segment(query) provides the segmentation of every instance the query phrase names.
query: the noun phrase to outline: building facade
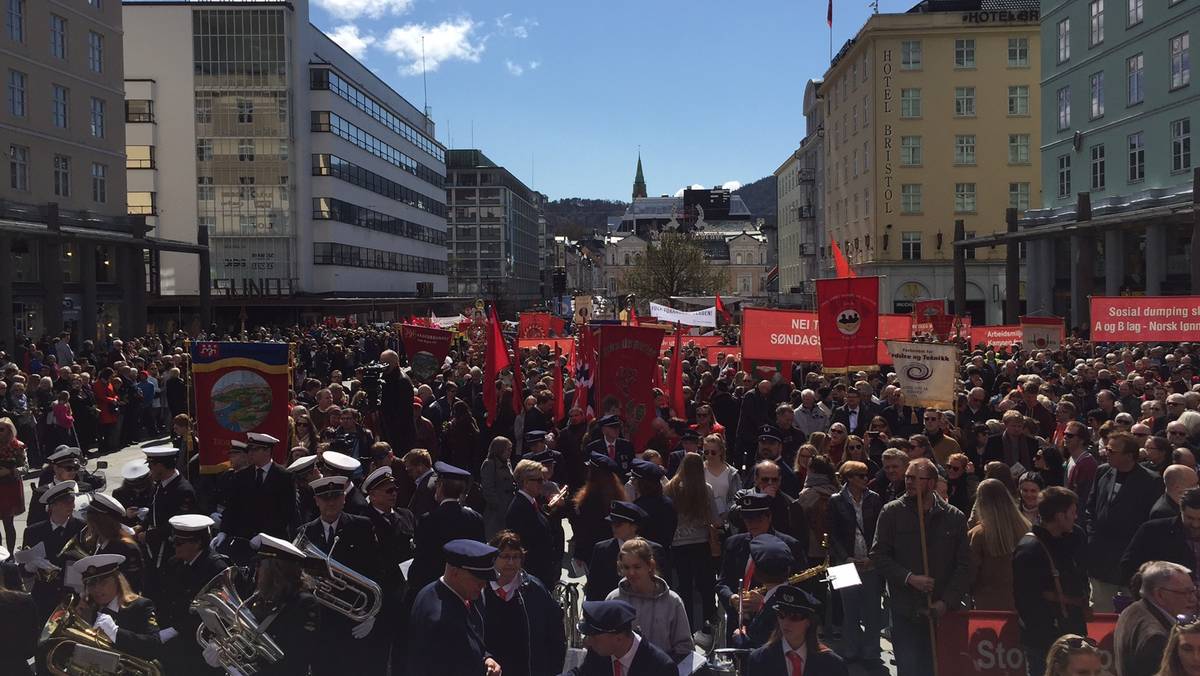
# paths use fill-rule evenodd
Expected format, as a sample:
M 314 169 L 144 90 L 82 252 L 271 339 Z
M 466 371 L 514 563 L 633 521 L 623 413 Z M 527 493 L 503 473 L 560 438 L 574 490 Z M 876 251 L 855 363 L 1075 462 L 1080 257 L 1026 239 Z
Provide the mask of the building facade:
M 158 235 L 195 242 L 207 240 L 211 253 L 210 269 L 195 275 L 195 260 L 165 254 L 154 263 L 161 272 L 164 304 L 182 303 L 208 285 L 221 303 L 242 304 L 249 299 L 274 304 L 343 297 L 410 298 L 446 294 L 445 150 L 435 139 L 433 121 L 308 22 L 308 1 L 180 2 L 125 3 L 125 46 L 127 106 L 138 114 L 128 117 L 129 209 L 145 216 Z
M 503 313 L 513 313 L 542 303 L 540 253 L 541 243 L 539 219 L 543 207 L 542 196 L 529 188 L 504 167 L 498 166 L 478 149 L 454 149 L 447 151 L 447 181 L 449 268 L 451 294 L 491 299 L 499 303 Z
M 822 275 L 819 255 L 825 248 L 823 197 L 824 135 L 824 103 L 819 95 L 821 80 L 810 80 L 806 86 L 804 101 L 806 134 L 800 145 L 775 172 L 777 187 L 779 289 L 781 305 L 812 308 L 814 300 L 813 280 Z
M 922 298 L 950 298 L 953 289 L 952 256 L 956 221 L 962 220 L 967 238 L 1005 231 L 1008 207 L 1023 211 L 1041 204 L 1038 1 L 1004 0 L 984 4 L 979 0 L 925 0 L 905 14 L 875 14 L 841 50 L 824 77 L 820 92 L 825 106 L 824 225 L 859 275 L 881 275 L 881 303 L 886 312 L 910 313 L 913 301 Z M 976 323 L 1000 323 L 1003 314 L 1004 248 L 996 246 L 975 249 L 967 262 L 967 308 Z M 832 274 L 833 264 L 828 241 L 819 243 L 824 274 Z

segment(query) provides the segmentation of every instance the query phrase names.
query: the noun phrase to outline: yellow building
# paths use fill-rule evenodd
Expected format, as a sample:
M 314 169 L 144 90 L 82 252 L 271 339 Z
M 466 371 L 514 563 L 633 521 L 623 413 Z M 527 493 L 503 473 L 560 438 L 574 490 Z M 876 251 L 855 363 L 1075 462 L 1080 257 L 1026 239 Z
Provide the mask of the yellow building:
M 858 275 L 881 275 L 881 309 L 886 312 L 909 312 L 916 298 L 953 298 L 952 261 L 955 220 L 963 219 L 968 238 L 1005 230 L 1005 209 L 1040 207 L 1039 30 L 1037 0 L 1008 0 L 1011 11 L 938 11 L 939 1 L 927 0 L 906 14 L 874 14 L 834 59 L 821 87 L 825 105 L 825 224 L 830 237 L 839 243 Z M 967 263 L 968 307 L 976 323 L 1002 323 L 1005 247 L 979 249 Z M 834 266 L 826 240 L 821 260 L 828 275 Z

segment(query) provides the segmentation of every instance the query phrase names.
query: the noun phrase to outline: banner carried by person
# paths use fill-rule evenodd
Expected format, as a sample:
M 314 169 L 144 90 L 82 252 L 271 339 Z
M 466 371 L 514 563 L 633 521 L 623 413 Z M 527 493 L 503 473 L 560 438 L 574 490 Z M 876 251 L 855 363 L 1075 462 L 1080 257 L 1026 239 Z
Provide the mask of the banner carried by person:
M 947 613 L 937 623 L 936 656 L 939 674 L 958 676 L 1026 676 L 1027 672 L 1018 617 L 1015 612 L 970 610 Z M 1087 635 L 1095 641 L 1101 653 L 1101 663 L 1107 666 L 1104 676 L 1117 676 L 1114 646 L 1114 637 L 1118 614 L 1095 613 L 1087 623 Z
M 886 343 L 907 405 L 915 407 L 928 407 L 944 409 L 955 409 L 955 389 L 958 361 L 958 350 L 954 344 L 920 343 L 888 340 Z
M 1094 296 L 1090 299 L 1091 335 L 1092 341 L 1105 342 L 1185 342 L 1200 341 L 1200 296 L 1142 296 L 1100 297 Z
M 563 319 L 544 312 L 519 312 L 518 333 L 518 339 L 553 338 L 563 336 L 565 332 L 565 323 Z
M 855 370 L 875 368 L 878 364 L 877 341 L 879 333 L 878 299 L 879 295 L 879 277 L 866 277 L 816 279 L 816 293 L 818 308 L 818 326 L 821 342 L 821 363 L 825 370 Z
M 557 349 L 561 355 L 566 357 L 568 361 L 568 370 L 573 369 L 575 358 L 575 340 L 572 338 L 549 338 L 545 339 L 519 339 L 517 342 L 518 349 L 528 349 L 540 351 L 540 346 L 547 346 L 547 354 L 553 353 Z
M 677 323 L 689 326 L 705 327 L 712 328 L 716 327 L 716 308 L 712 307 L 696 311 L 685 311 L 652 302 L 649 304 L 651 316 L 656 319 L 671 323 Z
M 288 403 L 290 380 L 290 346 L 286 343 L 195 342 L 190 345 L 191 367 L 196 403 L 195 415 L 200 444 L 198 448 L 201 474 L 218 474 L 228 468 L 228 454 L 232 440 L 245 441 L 249 432 L 265 433 L 282 441 L 274 447 L 273 457 L 277 463 L 287 463 Z
M 1039 317 L 1021 316 L 1020 321 L 1022 336 L 1021 341 L 1025 350 L 1056 350 L 1060 348 L 1065 338 L 1065 327 L 1062 317 Z
M 643 448 L 654 435 L 653 422 L 657 415 L 653 393 L 650 387 L 655 369 L 659 369 L 658 357 L 663 335 L 662 329 L 620 325 L 602 325 L 598 331 L 598 352 L 594 400 L 598 415 L 614 413 L 620 416 L 635 448 Z
M 450 350 L 453 336 L 451 331 L 403 323 L 400 327 L 400 336 L 410 367 L 410 375 L 422 382 L 430 382 L 441 369 Z
M 743 351 L 748 359 L 765 361 L 821 362 L 821 343 L 817 312 L 755 308 L 744 308 L 742 329 Z M 913 321 L 910 314 L 885 314 L 879 316 L 878 329 L 879 340 L 876 349 L 876 359 L 879 364 L 891 364 L 884 341 L 888 339 L 907 340 L 911 337 Z
M 1002 347 L 1011 347 L 1014 343 L 1022 343 L 1022 327 L 1018 325 L 1000 325 L 998 326 L 979 326 L 971 327 L 969 331 L 969 341 L 972 346 L 980 345 Z
M 946 299 L 922 299 L 913 302 L 913 313 L 916 322 L 931 322 L 934 316 L 946 314 Z

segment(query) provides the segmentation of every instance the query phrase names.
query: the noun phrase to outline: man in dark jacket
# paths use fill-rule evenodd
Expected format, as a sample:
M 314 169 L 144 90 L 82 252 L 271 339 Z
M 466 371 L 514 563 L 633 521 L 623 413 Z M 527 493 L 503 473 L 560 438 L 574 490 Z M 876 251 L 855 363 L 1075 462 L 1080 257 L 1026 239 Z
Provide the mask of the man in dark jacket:
M 740 470 L 752 463 L 756 456 L 758 431 L 762 426 L 773 422 L 774 414 L 772 402 L 770 397 L 771 383 L 767 380 L 762 380 L 757 383 L 756 388 L 746 393 L 742 398 L 737 425 L 737 441 L 728 460 L 731 465 Z
M 588 601 L 582 605 L 583 620 L 580 624 L 581 631 L 585 636 L 586 655 L 583 663 L 567 672 L 564 676 L 610 676 L 617 674 L 632 676 L 671 676 L 678 673 L 678 669 L 666 653 L 639 635 L 635 630 L 636 610 L 624 600 Z
M 210 530 L 214 523 L 211 518 L 196 513 L 173 516 L 168 522 L 171 528 L 173 555 L 164 563 L 161 574 L 152 577 L 153 586 L 148 585 L 147 594 L 155 603 L 156 618 L 163 641 L 163 664 L 172 673 L 192 674 L 207 673 L 200 647 L 195 640 L 196 631 L 201 621 L 197 614 L 190 612 L 190 606 L 197 593 L 219 573 L 229 566 L 229 561 L 209 548 Z
M 1197 570 L 1196 547 L 1200 546 L 1200 488 L 1193 488 L 1182 496 L 1178 515 L 1147 521 L 1138 528 L 1120 560 L 1120 572 L 1122 584 L 1126 584 L 1141 565 L 1149 561 L 1168 561 L 1182 565 L 1192 570 Z
M 862 585 L 841 589 L 843 613 L 843 658 L 850 660 L 861 660 L 866 667 L 877 669 L 883 665 L 880 659 L 880 633 L 883 625 L 879 599 L 882 593 L 882 581 L 878 572 L 869 568 L 869 550 L 875 534 L 876 524 L 883 502 L 879 495 L 867 488 L 869 470 L 866 464 L 856 461 L 846 461 L 838 470 L 844 484 L 842 490 L 830 497 L 826 513 L 831 565 L 856 564 Z
M 381 424 L 383 440 L 387 441 L 397 454 L 403 454 L 412 448 L 415 435 L 415 426 L 413 416 L 413 386 L 407 375 L 400 370 L 398 354 L 392 350 L 385 350 L 380 356 L 380 360 L 385 366 L 382 378 L 381 391 L 381 408 L 379 420 Z
M 484 620 L 479 601 L 484 587 L 497 577 L 494 566 L 497 550 L 481 542 L 453 538 L 443 546 L 439 557 L 446 563 L 436 572 L 432 581 L 416 594 L 409 620 L 408 645 L 408 668 L 402 672 L 410 676 L 441 676 L 447 674 L 495 674 L 503 668 L 486 652 L 484 638 Z
M 1087 502 L 1086 528 L 1088 543 L 1089 576 L 1091 580 L 1093 608 L 1098 612 L 1113 612 L 1112 598 L 1121 588 L 1120 560 L 1123 552 L 1137 530 L 1146 520 L 1154 504 L 1163 492 L 1162 479 L 1138 463 L 1138 446 L 1134 437 L 1125 431 L 1109 435 L 1107 442 L 1108 463 L 1099 468 L 1092 492 Z
M 549 522 L 537 503 L 544 481 L 544 468 L 540 463 L 526 459 L 519 462 L 514 472 L 514 482 L 519 486 L 505 514 L 504 527 L 518 535 L 525 551 L 525 571 L 538 578 L 547 588 L 552 588 L 561 575 L 561 557 L 555 557 L 555 548 Z
M 268 435 L 250 432 L 246 441 L 249 466 L 236 474 L 230 482 L 228 500 L 220 526 L 221 533 L 214 540 L 214 548 L 219 550 L 226 537 L 249 540 L 261 532 L 290 541 L 289 524 L 296 523 L 297 502 L 294 481 L 284 468 L 272 462 L 272 448 L 280 441 Z
M 601 431 L 602 437 L 590 442 L 584 449 L 584 455 L 589 458 L 593 452 L 603 455 L 615 461 L 619 468 L 621 478 L 625 479 L 636 454 L 634 447 L 628 440 L 620 437 L 621 431 L 621 421 L 618 416 L 610 414 L 600 418 L 597 424 Z
M 932 462 L 923 457 L 910 462 L 905 472 L 906 497 L 886 504 L 880 514 L 870 557 L 873 565 L 886 581 L 891 601 L 892 638 L 899 676 L 922 676 L 932 673 L 933 650 L 929 639 L 927 614 L 939 617 L 949 610 L 959 610 L 970 583 L 969 554 L 965 516 L 936 495 L 934 489 L 938 475 Z M 921 529 L 918 522 L 925 519 L 927 552 L 922 552 L 920 538 L 914 537 Z M 925 509 L 923 515 L 918 512 L 918 503 Z
M 419 521 L 414 538 L 415 556 L 409 571 L 409 596 L 419 593 L 424 586 L 437 579 L 445 564 L 443 549 L 445 544 L 456 539 L 484 540 L 484 527 L 482 518 L 477 512 L 462 504 L 470 477 L 467 471 L 439 461 L 433 466 L 437 476 L 435 483 L 435 500 L 438 505 Z
M 877 414 L 877 410 L 868 402 L 862 401 L 860 394 L 856 388 L 848 388 L 846 392 L 845 404 L 833 410 L 830 420 L 830 424 L 840 422 L 845 425 L 849 435 L 855 435 L 861 437 L 865 437 L 870 424 L 870 420 Z
M 1011 409 L 1003 414 L 1004 431 L 1000 434 L 989 437 L 983 452 L 980 465 L 975 469 L 981 477 L 987 462 L 1000 461 L 1021 472 L 1032 468 L 1037 449 L 1036 441 L 1025 433 L 1024 417 L 1020 412 Z M 1022 468 L 1015 468 L 1019 464 Z
M 1156 561 L 1146 564 L 1141 570 L 1141 598 L 1120 613 L 1113 637 L 1114 656 L 1118 674 L 1122 676 L 1153 676 L 1158 673 L 1169 636 L 1178 616 L 1191 616 L 1196 610 L 1196 596 L 1191 570 L 1174 563 Z

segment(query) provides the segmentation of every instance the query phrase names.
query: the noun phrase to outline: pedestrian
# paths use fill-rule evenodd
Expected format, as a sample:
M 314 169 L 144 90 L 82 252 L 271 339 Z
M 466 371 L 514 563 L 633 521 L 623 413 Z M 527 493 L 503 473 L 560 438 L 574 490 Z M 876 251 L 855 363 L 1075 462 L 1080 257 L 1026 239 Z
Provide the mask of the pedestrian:
M 883 624 L 881 605 L 882 581 L 879 572 L 871 566 L 869 555 L 870 544 L 873 540 L 879 514 L 883 506 L 882 498 L 868 487 L 869 472 L 866 464 L 851 460 L 843 463 L 839 471 L 843 484 L 842 490 L 830 497 L 827 514 L 830 561 L 832 565 L 854 564 L 861 581 L 861 585 L 846 587 L 840 591 L 843 612 L 842 619 L 842 656 L 851 662 L 858 661 L 868 669 L 877 671 L 883 667 L 880 657 L 880 634 Z
M 487 457 L 482 464 L 480 474 L 480 481 L 484 504 L 483 516 L 485 527 L 485 535 L 489 540 L 504 527 L 505 516 L 516 490 L 511 462 L 513 444 L 507 437 L 495 436 L 489 445 Z
M 1195 613 L 1197 605 L 1195 585 L 1192 580 L 1192 571 L 1181 565 L 1168 562 L 1152 561 L 1139 568 L 1141 598 L 1120 613 L 1113 637 L 1115 663 L 1121 676 L 1155 676 L 1161 664 L 1171 629 L 1177 624 L 1177 617 L 1189 617 Z
M 721 526 L 712 489 L 705 479 L 704 461 L 698 454 L 685 454 L 677 474 L 665 485 L 664 494 L 671 500 L 678 518 L 677 525 L 671 545 L 671 556 L 676 583 L 675 587 L 683 603 L 692 630 L 712 634 L 711 626 L 716 620 L 714 593 L 714 569 L 711 544 L 714 530 Z M 696 622 L 695 607 L 698 600 L 701 607 L 701 622 Z
M 1104 657 L 1096 641 L 1085 635 L 1071 633 L 1063 635 L 1054 642 L 1045 656 L 1046 667 L 1044 676 L 1101 676 L 1107 672 L 1104 667 Z M 1043 671 L 1038 671 L 1036 676 L 1043 676 Z M 1034 676 L 1032 669 L 1029 676 Z
M 973 512 L 978 523 L 968 531 L 971 566 L 971 594 L 976 610 L 1015 611 L 1013 593 L 1014 578 L 1013 567 L 1013 554 L 1019 540 L 1030 528 L 1030 522 L 1021 514 L 1008 491 L 1000 481 L 986 478 L 979 486 Z
M 1175 625 L 1172 629 L 1166 645 L 1158 676 L 1197 676 L 1200 672 L 1200 622 L 1194 621 Z

